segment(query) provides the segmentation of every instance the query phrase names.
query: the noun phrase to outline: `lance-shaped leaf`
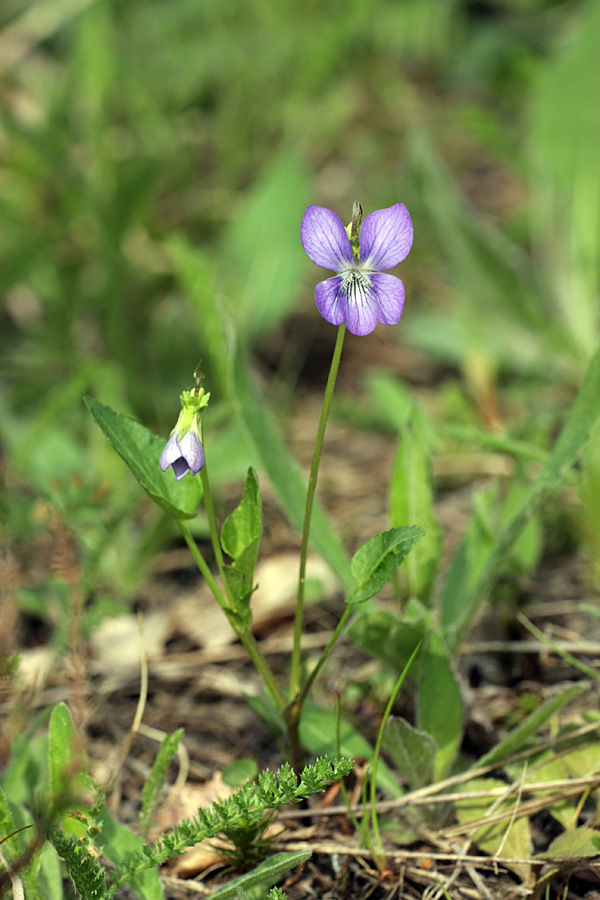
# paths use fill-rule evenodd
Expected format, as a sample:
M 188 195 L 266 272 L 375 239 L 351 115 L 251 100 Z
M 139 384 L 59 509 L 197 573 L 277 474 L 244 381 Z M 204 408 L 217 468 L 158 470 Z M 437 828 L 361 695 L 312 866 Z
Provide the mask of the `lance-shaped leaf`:
M 238 506 L 223 523 L 221 534 L 221 545 L 224 552 L 232 558 L 232 564 L 225 567 L 225 575 L 230 595 L 236 603 L 235 614 L 243 626 L 247 627 L 251 624 L 250 601 L 253 590 L 253 576 L 257 561 L 263 526 L 262 517 L 262 507 L 257 475 L 253 468 L 249 468 L 241 500 Z
M 91 397 L 85 397 L 84 401 L 92 416 L 114 448 L 128 465 L 137 480 L 149 496 L 170 515 L 177 519 L 193 518 L 202 496 L 202 485 L 200 479 L 192 476 L 176 481 L 171 471 L 162 472 L 159 466 L 159 460 L 166 443 L 165 439 L 158 436 L 135 420 L 114 410 Z
M 434 763 L 434 779 L 439 780 L 445 777 L 457 753 L 462 736 L 463 726 L 463 705 L 460 691 L 445 646 L 436 632 L 432 631 L 420 659 L 421 669 L 418 694 L 418 706 L 417 727 L 422 731 L 432 736 L 436 746 L 436 753 Z
M 312 855 L 310 851 L 300 851 L 293 853 L 281 852 L 266 860 L 249 873 L 241 876 L 218 890 L 213 892 L 211 896 L 217 900 L 234 900 L 241 897 L 250 896 L 247 891 L 258 886 L 268 887 L 278 880 L 281 875 L 306 861 Z
M 423 535 L 422 530 L 417 526 L 400 526 L 374 536 L 359 548 L 354 555 L 351 562 L 351 572 L 357 582 L 353 593 L 345 600 L 349 604 L 360 603 L 373 597 L 390 579 L 396 570 Z
M 249 468 L 241 500 L 238 506 L 228 517 L 223 524 L 221 532 L 221 543 L 223 551 L 232 558 L 234 568 L 240 572 L 252 577 L 257 561 L 263 526 L 262 517 L 262 506 L 257 476 L 254 468 Z

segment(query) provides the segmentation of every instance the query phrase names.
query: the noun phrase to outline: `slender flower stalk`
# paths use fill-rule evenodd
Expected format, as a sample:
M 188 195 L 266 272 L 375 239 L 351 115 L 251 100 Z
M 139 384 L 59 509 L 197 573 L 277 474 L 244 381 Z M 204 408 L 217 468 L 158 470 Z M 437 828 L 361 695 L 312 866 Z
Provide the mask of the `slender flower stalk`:
M 341 358 L 346 329 L 342 324 L 338 332 L 325 391 L 313 454 L 307 493 L 301 544 L 299 574 L 296 605 L 290 678 L 290 698 L 292 705 L 300 689 L 301 673 L 301 644 L 307 555 L 313 505 L 325 432 Z

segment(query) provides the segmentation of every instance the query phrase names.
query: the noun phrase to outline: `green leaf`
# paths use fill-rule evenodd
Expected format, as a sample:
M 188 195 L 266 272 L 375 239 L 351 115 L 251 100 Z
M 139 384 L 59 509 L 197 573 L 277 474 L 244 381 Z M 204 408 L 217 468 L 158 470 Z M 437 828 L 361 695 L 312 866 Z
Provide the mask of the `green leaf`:
M 600 834 L 595 829 L 583 826 L 558 835 L 551 843 L 545 852 L 539 855 L 540 858 L 550 860 L 571 860 L 584 859 L 600 855 Z
M 432 627 L 431 615 L 416 599 L 412 598 L 401 616 L 389 610 L 381 609 L 370 609 L 357 615 L 349 624 L 347 632 L 350 639 L 375 659 L 379 660 L 394 672 L 402 671 L 417 645 Z
M 211 384 L 216 383 L 222 393 L 227 390 L 228 380 L 230 343 L 228 335 L 229 318 L 219 293 L 219 278 L 214 258 L 190 243 L 184 235 L 176 235 L 167 242 L 167 250 L 173 265 L 174 272 L 186 293 L 196 320 L 196 330 L 200 353 L 207 376 L 206 383 Z
M 397 433 L 404 425 L 411 414 L 415 404 L 413 391 L 401 380 L 386 370 L 379 370 L 369 369 L 364 378 L 364 384 L 369 396 L 369 408 L 375 420 Z
M 418 729 L 432 736 L 437 749 L 434 765 L 434 779 L 439 780 L 445 777 L 455 757 L 461 742 L 463 727 L 463 705 L 461 696 L 447 652 L 438 634 L 432 631 L 420 660 L 421 674 L 418 693 Z
M 583 382 L 559 439 L 538 476 L 530 487 L 520 505 L 498 537 L 482 571 L 474 584 L 461 594 L 459 605 L 456 596 L 449 598 L 453 602 L 454 617 L 444 607 L 444 600 L 442 604 L 441 616 L 444 627 L 444 636 L 451 650 L 455 651 L 479 607 L 487 595 L 499 570 L 521 534 L 547 496 L 561 487 L 569 470 L 576 462 L 594 430 L 600 422 L 600 345 L 590 363 Z
M 43 846 L 39 855 L 37 876 L 36 881 L 41 896 L 46 900 L 62 900 L 63 894 L 63 881 L 60 863 L 57 855 L 50 843 L 46 842 Z M 28 899 L 30 896 L 29 892 L 25 893 Z
M 178 482 L 172 471 L 162 472 L 159 465 L 160 456 L 166 443 L 165 439 L 161 438 L 131 418 L 115 411 L 91 397 L 87 397 L 83 400 L 94 419 L 114 448 L 127 464 L 143 489 L 160 506 L 170 515 L 177 519 L 193 518 L 202 497 L 202 487 L 200 479 L 189 474 Z
M 165 782 L 169 762 L 176 753 L 184 733 L 183 729 L 177 729 L 173 734 L 167 735 L 163 740 L 151 770 L 142 788 L 142 809 L 140 815 L 140 829 L 142 834 L 146 839 L 159 796 Z
M 493 748 L 476 763 L 477 768 L 498 763 L 520 751 L 524 746 L 536 736 L 538 732 L 559 710 L 574 698 L 588 689 L 589 685 L 586 681 L 571 686 L 556 696 L 547 700 L 514 729 L 509 734 L 500 744 Z
M 120 870 L 125 870 L 145 860 L 144 845 L 140 838 L 114 819 L 104 806 L 97 819 L 98 824 L 101 828 L 101 839 L 104 855 Z M 141 900 L 165 900 L 157 868 L 147 868 L 127 882 Z
M 246 782 L 255 779 L 258 774 L 258 765 L 254 759 L 245 758 L 234 761 L 223 770 L 222 775 L 223 782 L 229 786 L 237 788 Z
M 515 817 L 507 813 L 506 819 L 487 825 L 483 825 L 476 830 L 473 839 L 480 849 L 493 856 L 502 848 L 502 857 L 511 859 L 526 860 L 530 857 L 531 834 L 528 819 L 524 817 Z M 498 803 L 498 797 L 494 795 L 489 797 L 477 797 L 463 799 L 455 801 L 455 811 L 459 823 L 468 824 L 486 816 L 492 812 L 498 812 L 518 810 L 518 797 L 514 794 Z M 469 792 L 490 791 L 497 788 L 506 789 L 506 784 L 496 779 L 488 778 L 472 779 L 461 787 L 461 792 Z M 513 871 L 527 884 L 529 880 L 531 865 L 527 862 L 505 863 Z
M 598 164 L 598 147 L 600 143 L 600 110 L 597 101 L 597 87 L 600 80 L 600 8 L 597 2 L 581 4 L 579 16 L 574 17 L 574 28 L 560 39 L 557 53 L 542 65 L 539 77 L 535 80 L 531 116 L 531 159 L 534 182 L 537 219 L 536 224 L 546 237 L 547 259 L 542 260 L 542 270 L 548 267 L 548 284 L 559 306 L 563 322 L 558 336 L 564 346 L 569 346 L 569 336 L 579 359 L 586 359 L 592 354 L 598 334 L 598 291 L 600 276 L 600 171 Z
M 423 535 L 422 530 L 417 526 L 400 526 L 376 535 L 360 547 L 353 556 L 351 563 L 351 571 L 357 584 L 350 596 L 346 598 L 346 603 L 353 604 L 364 602 L 374 596 L 390 579 L 396 570 Z
M 453 264 L 452 268 L 460 282 L 457 286 L 461 296 L 469 305 L 469 316 L 463 316 L 469 326 L 471 317 L 476 320 L 484 309 L 487 322 L 487 330 L 492 336 L 497 325 L 505 320 L 516 323 L 529 331 L 542 329 L 545 324 L 543 310 L 536 293 L 525 254 L 490 224 L 489 217 L 486 221 L 464 200 L 453 177 L 435 151 L 433 143 L 425 131 L 414 129 L 408 145 L 417 189 L 436 229 L 440 244 Z
M 7 837 L 12 834 L 15 830 L 12 813 L 5 794 L 1 787 L 0 790 L 0 840 L 8 839 L 3 845 L 5 850 L 9 847 L 11 839 Z M 12 860 L 12 853 L 8 858 Z
M 442 545 L 440 528 L 435 518 L 433 504 L 433 489 L 428 442 L 425 435 L 423 419 L 419 407 L 415 405 L 409 419 L 400 431 L 399 443 L 393 468 L 390 490 L 390 520 L 393 527 L 416 521 L 423 530 L 423 538 L 402 564 L 409 596 L 414 596 L 427 603 L 440 559 Z
M 253 871 L 234 880 L 224 887 L 211 893 L 212 900 L 234 900 L 253 887 L 257 885 L 269 887 L 283 874 L 300 865 L 310 858 L 312 854 L 309 850 L 292 853 L 281 852 L 259 864 Z
M 290 520 L 300 531 L 303 521 L 307 489 L 305 479 L 300 468 L 287 449 L 282 439 L 277 422 L 255 385 L 242 354 L 238 352 L 233 361 L 234 402 L 236 410 L 261 461 L 279 500 Z M 328 564 L 345 590 L 350 591 L 354 589 L 354 580 L 351 573 L 347 554 L 337 534 L 319 503 L 315 499 L 311 529 L 311 544 Z
M 299 237 L 301 215 L 309 200 L 309 187 L 305 166 L 285 148 L 279 155 L 269 160 L 264 173 L 246 195 L 246 200 L 236 212 L 222 242 L 225 271 L 234 273 L 233 295 L 236 299 L 236 328 L 244 345 L 264 336 L 265 332 L 276 327 L 295 306 L 301 281 L 300 274 L 306 263 Z
M 522 789 L 525 793 L 530 786 L 540 783 L 561 780 L 568 780 L 570 774 L 562 759 L 557 757 L 551 750 L 538 754 L 534 754 L 527 759 L 527 769 L 525 770 L 523 760 L 507 765 L 506 772 L 522 784 Z M 577 819 L 578 797 L 566 796 L 554 801 L 546 807 L 546 811 L 551 815 L 565 828 L 571 828 Z M 549 796 L 556 793 L 552 787 L 544 791 L 536 791 L 536 797 Z M 598 750 L 595 746 L 593 750 L 597 761 Z
M 50 718 L 48 740 L 48 766 L 51 801 L 60 808 L 71 804 L 80 794 L 84 786 L 84 762 L 83 747 L 73 724 L 70 712 L 65 704 L 61 702 L 54 707 Z M 79 823 L 67 815 L 63 815 L 63 827 L 66 832 L 80 831 Z
M 496 485 L 492 484 L 480 490 L 474 495 L 472 516 L 466 532 L 453 555 L 443 584 L 440 602 L 440 625 L 444 636 L 450 635 L 465 614 L 465 598 L 472 593 L 483 574 L 494 551 L 496 537 L 491 521 L 490 509 L 496 497 Z
M 432 783 L 436 750 L 435 742 L 430 735 L 414 727 L 402 718 L 391 716 L 387 722 L 383 742 L 383 747 L 398 771 L 406 779 L 412 791 Z
M 256 566 L 263 527 L 261 498 L 257 476 L 253 468 L 249 468 L 241 500 L 238 506 L 228 517 L 223 524 L 221 531 L 221 545 L 224 552 L 232 558 L 234 568 L 251 579 Z

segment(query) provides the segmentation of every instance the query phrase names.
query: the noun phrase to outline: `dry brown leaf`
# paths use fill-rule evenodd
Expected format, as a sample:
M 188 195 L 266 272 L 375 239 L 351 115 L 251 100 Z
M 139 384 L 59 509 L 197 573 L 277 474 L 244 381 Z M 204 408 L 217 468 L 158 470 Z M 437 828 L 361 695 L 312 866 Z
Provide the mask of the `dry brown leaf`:
M 255 574 L 255 582 L 258 586 L 252 597 L 253 628 L 265 628 L 270 622 L 291 615 L 295 608 L 298 573 L 298 554 L 285 552 L 258 563 Z M 230 644 L 235 640 L 235 635 L 218 605 L 204 586 L 203 588 L 179 597 L 172 616 L 178 632 L 188 637 L 204 649 L 215 650 Z M 323 598 L 330 596 L 336 589 L 335 578 L 322 560 L 315 556 L 308 556 L 306 579 L 321 583 Z
M 128 671 L 139 671 L 141 662 L 140 626 L 137 617 L 132 614 L 105 619 L 94 632 L 90 640 L 90 646 L 94 662 L 94 669 L 111 674 Z M 173 629 L 168 612 L 162 611 L 146 614 L 143 619 L 143 638 L 145 651 L 148 661 L 160 658 L 163 654 L 166 643 L 170 637 Z

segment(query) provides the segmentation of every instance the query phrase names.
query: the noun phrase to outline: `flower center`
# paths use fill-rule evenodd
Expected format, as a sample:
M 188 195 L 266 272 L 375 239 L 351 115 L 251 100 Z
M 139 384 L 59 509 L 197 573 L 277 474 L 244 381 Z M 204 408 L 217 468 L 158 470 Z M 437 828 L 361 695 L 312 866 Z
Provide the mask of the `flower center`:
M 369 275 L 357 268 L 351 268 L 342 273 L 343 280 L 341 286 L 341 291 L 348 297 L 356 297 L 358 294 L 363 296 L 370 293 L 372 287 Z

